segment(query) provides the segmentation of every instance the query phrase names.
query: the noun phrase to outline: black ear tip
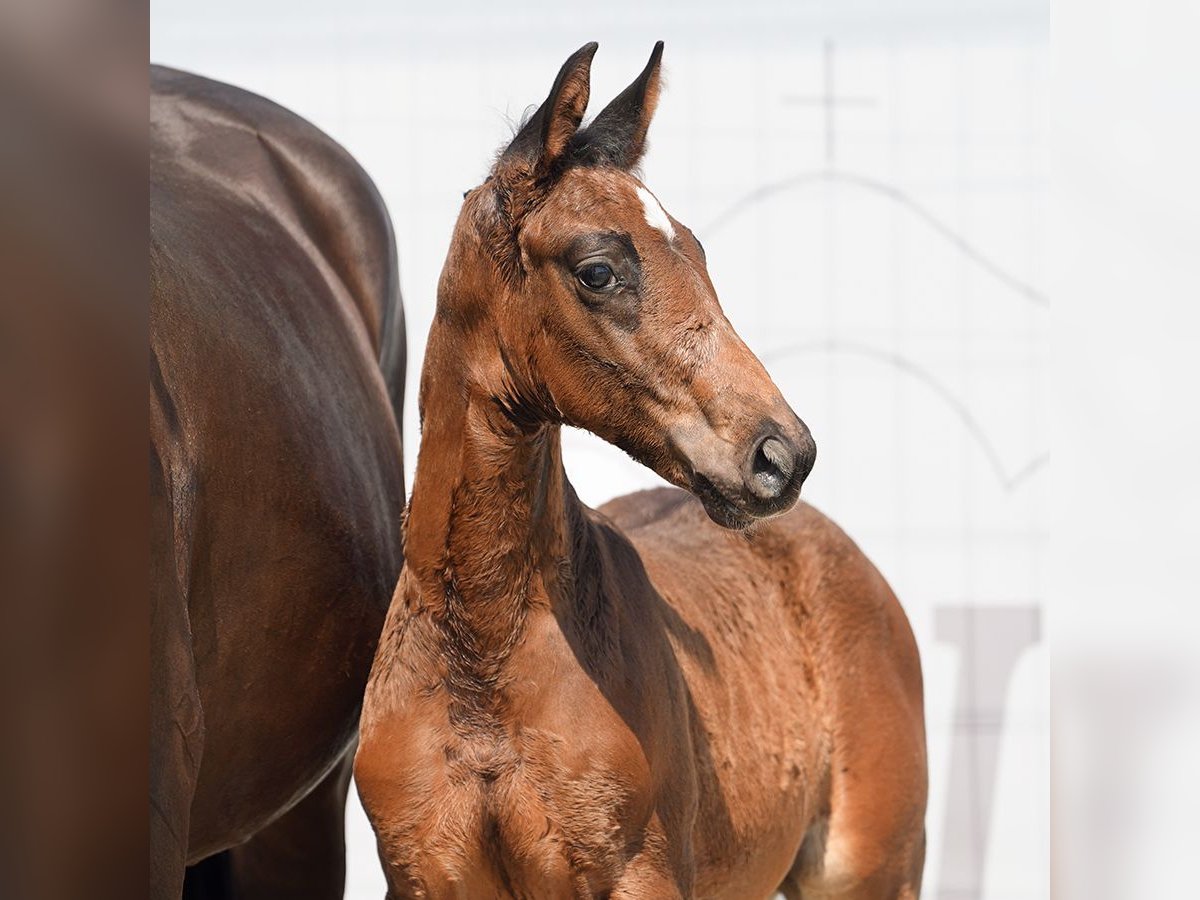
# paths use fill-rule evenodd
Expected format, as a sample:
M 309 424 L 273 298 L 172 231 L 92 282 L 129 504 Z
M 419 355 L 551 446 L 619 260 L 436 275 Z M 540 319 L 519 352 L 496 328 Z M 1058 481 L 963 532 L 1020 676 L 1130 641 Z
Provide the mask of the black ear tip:
M 664 42 L 660 40 L 655 44 L 649 59 L 643 71 L 643 77 L 647 77 L 653 72 L 659 68 L 664 46 Z
M 581 68 L 590 68 L 594 56 L 598 48 L 598 42 L 593 41 L 585 44 L 569 56 L 560 70 L 560 77 Z

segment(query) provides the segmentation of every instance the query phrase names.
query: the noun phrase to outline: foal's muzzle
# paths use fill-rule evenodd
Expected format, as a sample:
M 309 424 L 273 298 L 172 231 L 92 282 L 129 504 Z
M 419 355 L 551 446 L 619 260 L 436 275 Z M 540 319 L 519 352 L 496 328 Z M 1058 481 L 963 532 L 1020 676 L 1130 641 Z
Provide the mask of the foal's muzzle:
M 815 462 L 816 448 L 808 428 L 789 410 L 784 423 L 768 418 L 742 452 L 729 456 L 731 442 L 717 438 L 712 431 L 688 429 L 677 432 L 674 445 L 687 462 L 690 473 L 690 489 L 702 502 L 710 518 L 726 528 L 743 529 L 759 519 L 786 511 L 796 502 L 803 483 Z
M 792 427 L 786 430 L 772 422 L 753 443 L 742 466 L 742 473 L 747 511 L 756 516 L 765 516 L 785 509 L 795 502 L 803 482 L 811 470 L 815 460 L 815 444 L 806 426 L 797 419 Z

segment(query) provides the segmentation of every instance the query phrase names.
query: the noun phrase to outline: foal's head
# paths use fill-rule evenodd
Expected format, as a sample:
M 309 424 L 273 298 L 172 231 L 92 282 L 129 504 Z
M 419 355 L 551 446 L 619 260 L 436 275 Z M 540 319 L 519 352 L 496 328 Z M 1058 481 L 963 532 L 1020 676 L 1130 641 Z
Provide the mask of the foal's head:
M 524 430 L 562 421 L 589 430 L 620 447 L 671 482 L 696 493 L 715 522 L 735 528 L 792 506 L 815 459 L 815 446 L 809 432 L 725 318 L 706 270 L 705 251 L 691 230 L 670 216 L 636 174 L 660 88 L 661 41 L 640 76 L 588 125 L 580 128 L 589 93 L 589 71 L 596 44 L 585 45 L 564 63 L 547 98 L 501 154 L 485 184 L 467 193 L 439 289 L 438 318 L 458 335 L 457 347 L 507 416 Z

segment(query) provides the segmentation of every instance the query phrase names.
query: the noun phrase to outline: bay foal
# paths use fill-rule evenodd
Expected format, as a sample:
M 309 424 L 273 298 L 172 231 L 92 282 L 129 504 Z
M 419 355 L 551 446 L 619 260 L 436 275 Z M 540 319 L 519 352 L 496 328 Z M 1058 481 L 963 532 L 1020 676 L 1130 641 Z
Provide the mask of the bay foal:
M 391 898 L 726 897 L 916 897 L 921 877 L 926 786 L 921 674 L 907 618 L 879 573 L 838 528 L 810 507 L 791 508 L 816 455 L 812 438 L 720 311 L 699 243 L 634 176 L 658 94 L 661 43 L 641 76 L 586 128 L 579 128 L 589 92 L 590 43 L 565 62 L 547 99 L 500 156 L 488 180 L 466 197 L 443 271 L 421 384 L 422 442 L 406 528 L 406 560 L 369 680 L 356 763 L 358 789 L 375 830 Z M 562 469 L 559 431 L 563 422 L 595 431 L 694 496 L 667 488 L 624 497 L 595 513 L 578 501 Z

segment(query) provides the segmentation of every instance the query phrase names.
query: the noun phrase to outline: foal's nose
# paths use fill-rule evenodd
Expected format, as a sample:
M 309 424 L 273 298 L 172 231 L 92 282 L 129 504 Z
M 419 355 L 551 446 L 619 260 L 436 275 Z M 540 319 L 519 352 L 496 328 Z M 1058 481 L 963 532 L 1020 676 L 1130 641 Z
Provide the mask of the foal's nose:
M 773 427 L 754 443 L 744 467 L 745 484 L 750 494 L 769 509 L 775 510 L 793 501 L 798 494 L 801 485 L 811 470 L 815 459 L 815 444 L 807 428 L 797 420 L 797 434 L 786 437 L 782 429 Z

